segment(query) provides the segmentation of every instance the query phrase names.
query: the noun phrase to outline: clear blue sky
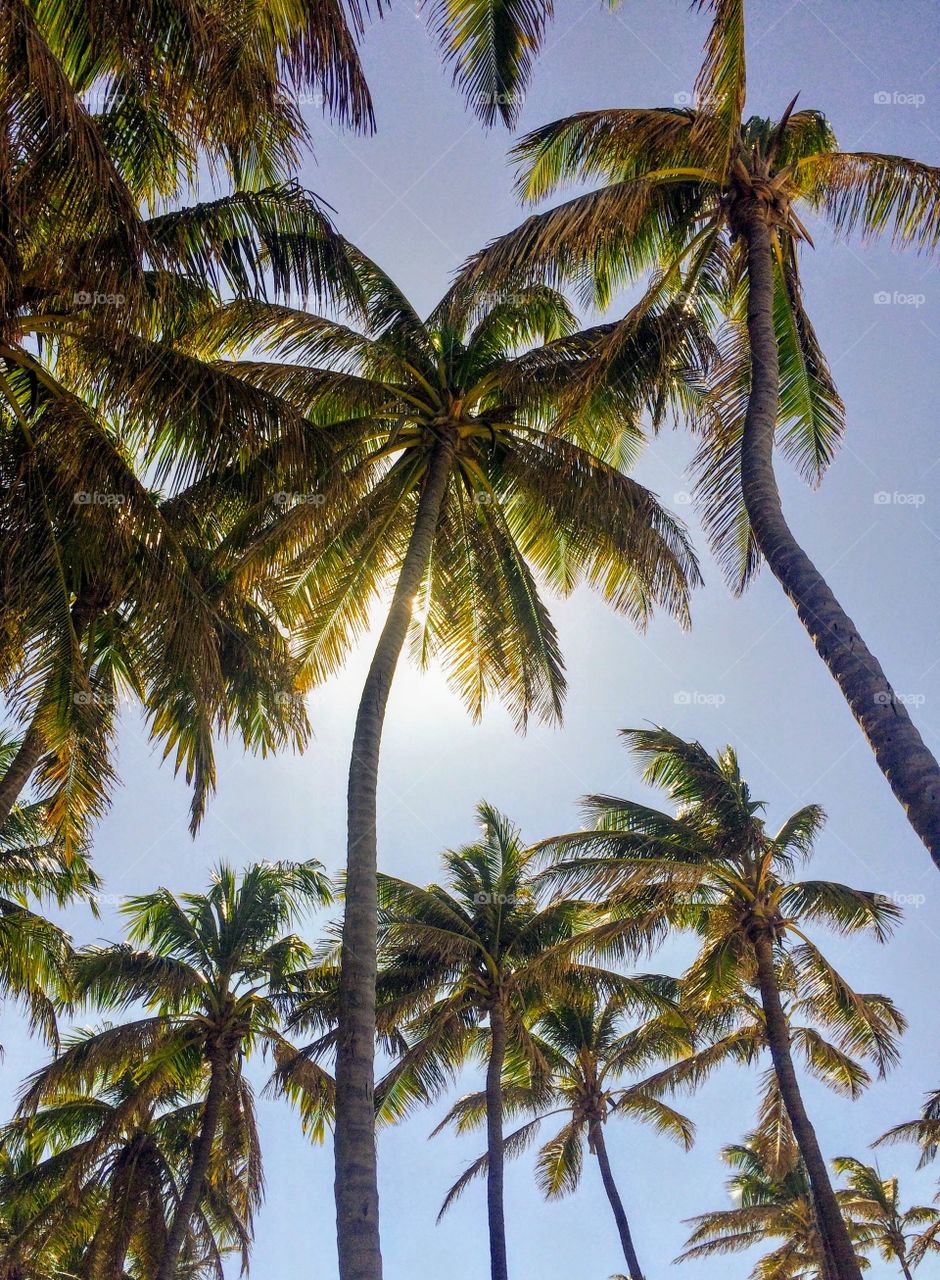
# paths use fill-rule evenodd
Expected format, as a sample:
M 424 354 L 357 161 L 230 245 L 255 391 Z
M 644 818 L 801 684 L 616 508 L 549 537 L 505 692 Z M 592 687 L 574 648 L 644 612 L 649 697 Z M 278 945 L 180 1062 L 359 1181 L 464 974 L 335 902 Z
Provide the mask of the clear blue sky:
M 653 720 L 714 747 L 731 741 L 772 822 L 809 801 L 822 802 L 831 817 L 816 859 L 818 873 L 916 900 L 891 946 L 832 944 L 832 951 L 861 989 L 884 991 L 897 998 L 911 1020 L 901 1068 L 854 1105 L 807 1083 L 808 1104 L 827 1153 L 867 1156 L 867 1143 L 884 1129 L 917 1113 L 924 1090 L 940 1083 L 936 975 L 940 958 L 940 880 L 886 787 L 844 704 L 775 582 L 765 573 L 742 601 L 731 600 L 701 543 L 707 586 L 696 596 L 691 634 L 663 622 L 641 637 L 585 592 L 555 608 L 571 678 L 565 727 L 517 738 L 497 707 L 473 727 L 437 677 L 403 668 L 390 705 L 379 800 L 382 867 L 421 882 L 436 876 L 438 850 L 474 837 L 473 805 L 484 796 L 511 814 L 533 839 L 572 826 L 581 793 L 641 791 L 615 731 Z M 823 231 L 803 264 L 810 308 L 848 405 L 848 442 L 820 491 L 813 493 L 782 471 L 784 497 L 793 525 L 914 710 L 929 743 L 940 750 L 940 572 L 940 450 L 936 405 L 940 280 L 932 262 L 878 246 L 838 245 Z M 380 131 L 369 140 L 340 134 L 314 117 L 316 156 L 298 176 L 334 206 L 342 229 L 387 267 L 423 311 L 432 305 L 465 255 L 519 220 L 505 161 L 506 133 L 482 131 L 450 87 L 421 20 L 406 0 L 368 32 L 364 50 Z M 195 844 L 186 835 L 187 797 L 147 744 L 133 715 L 124 718 L 119 765 L 125 783 L 96 838 L 96 862 L 114 899 L 164 883 L 175 889 L 199 888 L 214 860 L 317 856 L 335 870 L 343 860 L 345 775 L 355 704 L 369 649 L 366 645 L 345 674 L 311 699 L 317 738 L 304 757 L 260 762 L 223 750 L 218 794 Z M 749 9 L 749 107 L 776 115 L 799 89 L 801 104 L 826 110 L 844 148 L 895 151 L 940 164 L 940 10 L 929 0 L 752 0 Z M 587 107 L 670 104 L 692 87 L 707 24 L 680 0 L 630 0 L 613 13 L 595 0 L 562 0 L 522 116 L 523 128 Z M 729 1069 L 687 1103 L 700 1134 L 691 1155 L 624 1122 L 612 1125 L 610 1153 L 650 1280 L 663 1276 L 686 1237 L 679 1220 L 725 1204 L 719 1150 L 753 1123 L 757 1076 Z M 433 1225 L 442 1194 L 481 1144 L 427 1138 L 435 1119 L 430 1113 L 381 1138 L 386 1275 L 479 1280 L 487 1269 L 483 1187 L 469 1191 L 440 1227 Z M 261 1100 L 268 1192 L 258 1225 L 253 1273 L 279 1280 L 335 1280 L 331 1152 L 306 1146 L 286 1105 Z M 540 1201 L 527 1158 L 510 1167 L 507 1181 L 510 1265 L 518 1280 L 598 1280 L 621 1268 L 617 1239 L 596 1171 L 589 1162 L 580 1193 L 556 1206 Z M 689 440 L 680 434 L 655 441 L 638 474 L 682 514 Z M 0 1099 L 6 1111 L 19 1078 L 42 1058 L 9 1008 L 0 1017 Z M 912 1150 L 883 1151 L 882 1168 L 901 1174 L 907 1199 L 932 1197 L 938 1172 L 917 1174 Z M 118 936 L 113 908 L 106 903 L 100 923 L 76 910 L 69 920 L 79 941 Z M 674 1274 L 710 1280 L 747 1274 L 744 1260 L 688 1264 Z M 661 967 L 681 962 L 677 949 L 660 957 Z M 873 1280 L 896 1274 L 876 1260 Z

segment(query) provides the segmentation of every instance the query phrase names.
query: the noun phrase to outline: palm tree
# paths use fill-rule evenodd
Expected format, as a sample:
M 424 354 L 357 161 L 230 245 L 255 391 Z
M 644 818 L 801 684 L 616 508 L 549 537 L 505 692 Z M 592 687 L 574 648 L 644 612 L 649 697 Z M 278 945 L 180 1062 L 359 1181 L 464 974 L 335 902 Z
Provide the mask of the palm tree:
M 721 1156 L 734 1171 L 727 1184 L 736 1207 L 700 1215 L 690 1220 L 693 1230 L 678 1262 L 744 1251 L 761 1242 L 783 1241 L 759 1260 L 750 1273 L 751 1280 L 829 1280 L 824 1244 L 816 1214 L 812 1189 L 804 1164 L 798 1158 L 784 1169 L 768 1163 L 761 1143 L 751 1134 L 742 1144 L 725 1147 Z M 852 1241 L 861 1239 L 861 1230 L 854 1221 L 847 1192 L 839 1192 Z M 863 1269 L 869 1264 L 860 1256 L 856 1261 Z
M 446 883 L 422 888 L 383 874 L 378 881 L 381 912 L 383 1020 L 400 1027 L 404 1050 L 382 1084 L 383 1107 L 402 1116 L 417 1102 L 427 1102 L 443 1089 L 470 1054 L 484 1061 L 486 1074 L 484 1107 L 487 1136 L 486 1170 L 491 1280 L 507 1280 L 507 1267 L 503 1193 L 504 1149 L 502 1076 L 507 1065 L 524 1061 L 534 1085 L 547 1078 L 550 1063 L 531 1028 L 554 991 L 596 990 L 651 999 L 643 984 L 594 967 L 577 958 L 579 934 L 591 914 L 574 898 L 546 898 L 535 883 L 535 851 L 522 843 L 518 829 L 488 804 L 479 805 L 480 840 L 443 855 Z
M 46 1085 L 46 1069 L 41 1069 L 29 1079 L 29 1108 L 7 1127 L 2 1140 L 13 1165 L 1 1183 L 4 1199 L 18 1205 L 20 1223 L 3 1248 L 0 1264 L 8 1267 L 49 1254 L 76 1256 L 75 1272 L 88 1280 L 113 1280 L 127 1272 L 146 1280 L 155 1275 L 199 1130 L 202 1110 L 198 1070 L 188 1089 L 178 1081 L 149 1077 L 144 1088 L 130 1070 L 111 1077 L 105 1068 L 92 1088 L 74 1087 L 60 1073 L 53 1088 Z M 261 1198 L 261 1163 L 258 1137 L 251 1113 L 242 1113 L 239 1125 L 228 1130 L 223 1146 L 215 1150 L 201 1198 L 191 1221 L 181 1253 L 186 1272 L 219 1274 L 223 1254 L 238 1247 L 247 1266 L 253 1211 Z M 73 1036 L 68 1049 L 77 1048 L 97 1034 L 93 1031 Z
M 100 743 L 108 737 L 109 688 L 98 689 L 97 671 L 108 665 L 133 686 L 141 677 L 121 670 L 128 613 L 150 649 L 145 666 L 163 665 L 149 692 L 158 732 L 196 780 L 196 819 L 212 776 L 211 724 L 252 720 L 244 701 L 272 699 L 264 690 L 239 689 L 242 711 L 230 715 L 239 666 L 260 668 L 265 645 L 282 667 L 276 694 L 284 694 L 284 647 L 253 563 L 226 582 L 219 571 L 235 562 L 233 540 L 243 516 L 235 491 L 257 506 L 262 473 L 271 510 L 278 489 L 297 488 L 297 462 L 308 479 L 315 460 L 326 467 L 329 447 L 288 403 L 237 379 L 186 333 L 224 294 L 284 297 L 292 289 L 327 297 L 354 287 L 342 244 L 317 200 L 290 183 L 238 191 L 189 208 L 174 207 L 199 159 L 195 141 L 164 126 L 142 134 L 107 108 L 88 112 L 63 74 L 54 84 L 59 108 L 53 113 L 36 86 L 15 113 L 17 136 L 3 153 L 15 191 L 29 193 L 29 216 L 13 218 L 0 286 L 0 533 L 3 549 L 3 587 L 0 593 L 0 679 L 23 733 L 20 748 L 0 779 L 0 822 L 38 767 L 53 791 L 64 781 L 70 788 L 57 805 L 63 823 L 100 809 L 110 773 Z M 265 750 L 303 730 L 301 707 L 255 738 Z M 175 667 L 178 687 L 168 697 L 166 671 Z
M 50 826 L 46 806 L 38 803 L 16 807 L 0 827 L 0 997 L 11 998 L 24 1006 L 31 1024 L 51 1045 L 57 1042 L 56 1008 L 69 995 L 72 950 L 70 936 L 36 909 L 50 903 L 60 906 L 81 899 L 93 902 L 100 883 L 83 849 L 68 854 Z M 15 743 L 0 736 L 0 767 L 14 755 Z
M 538 200 L 570 182 L 602 180 L 606 185 L 529 219 L 472 259 L 459 286 L 461 292 L 515 285 L 537 278 L 577 280 L 606 304 L 618 283 L 654 267 L 656 274 L 642 302 L 616 326 L 584 378 L 583 395 L 649 309 L 667 296 L 677 295 L 692 309 L 726 315 L 723 367 L 694 425 L 705 435 L 693 465 L 705 526 L 735 588 L 743 589 L 762 556 L 784 589 L 857 720 L 910 823 L 940 866 L 940 769 L 876 659 L 785 521 L 773 465 L 775 442 L 809 480 L 819 481 L 841 438 L 845 412 L 801 297 L 800 242 L 812 243 L 799 213 L 821 215 L 841 234 L 889 234 L 894 243 L 928 251 L 940 243 L 940 169 L 892 154 L 842 152 L 824 115 L 789 105 L 778 120 L 746 116 L 744 0 L 718 5 L 697 85 L 698 107 L 588 111 L 548 124 L 527 135 L 515 149 L 521 193 Z
M 674 981 L 654 975 L 633 979 L 630 992 L 599 1000 L 590 990 L 558 999 L 539 1016 L 534 1038 L 541 1056 L 549 1063 L 549 1079 L 534 1084 L 523 1060 L 510 1063 L 515 1071 L 504 1070 L 502 1088 L 503 1113 L 534 1115 L 503 1140 L 506 1155 L 516 1154 L 534 1139 L 547 1119 L 563 1116 L 562 1128 L 538 1152 L 535 1174 L 545 1198 L 557 1199 L 576 1190 L 581 1180 L 585 1145 L 596 1160 L 621 1241 L 631 1280 L 643 1280 L 626 1213 L 611 1167 L 605 1136 L 605 1124 L 616 1115 L 651 1125 L 691 1149 L 695 1125 L 648 1090 L 642 1078 L 626 1086 L 615 1082 L 627 1072 L 635 1075 L 655 1062 L 687 1051 L 692 1038 L 671 1002 L 677 993 Z M 451 1126 L 460 1134 L 486 1121 L 486 1094 L 474 1092 L 458 1101 L 435 1132 Z M 489 1162 L 486 1154 L 473 1163 L 446 1195 L 442 1215 L 474 1177 L 485 1173 Z M 655 1018 L 627 1032 L 622 1028 L 625 1011 L 640 1004 L 657 1009 Z
M 143 1003 L 146 1016 L 102 1029 L 73 1044 L 48 1066 L 24 1097 L 23 1108 L 32 1110 L 46 1093 L 63 1088 L 92 1088 L 104 1069 L 117 1080 L 129 1075 L 141 1097 L 171 1081 L 187 1080 L 200 1071 L 204 1084 L 198 1110 L 198 1128 L 153 1280 L 172 1280 L 194 1216 L 205 1193 L 217 1143 L 220 1158 L 245 1148 L 241 1126 L 253 1124 L 252 1090 L 242 1067 L 254 1050 L 279 1043 L 279 1000 L 294 969 L 309 964 L 311 950 L 289 928 L 314 905 L 330 901 L 330 889 L 318 862 L 255 864 L 238 875 L 224 863 L 215 871 L 208 893 L 175 896 L 166 888 L 130 900 L 122 910 L 129 919 L 129 944 L 84 949 L 75 960 L 75 984 L 79 998 L 116 1011 Z
M 158 162 L 161 170 L 195 172 L 197 154 L 215 170 L 231 173 L 238 185 L 260 186 L 293 171 L 310 136 L 300 103 L 316 102 L 340 124 L 369 129 L 373 110 L 356 48 L 364 16 L 358 1 L 305 5 L 295 0 L 269 0 L 237 13 L 217 4 L 196 10 L 181 1 L 145 7 L 122 2 L 98 13 L 81 4 L 34 4 L 13 0 L 0 14 L 0 55 L 3 67 L 0 114 L 5 141 L 10 145 L 18 130 L 35 145 L 49 129 L 53 147 L 67 131 L 74 134 L 71 145 L 87 146 L 87 113 L 102 114 L 108 138 L 121 137 L 143 157 L 156 146 L 164 152 Z M 8 231 L 35 195 L 6 170 L 0 174 Z M 3 165 L 9 164 L 15 147 L 2 146 Z M 77 171 L 66 180 L 78 185 L 86 176 Z
M 395 584 L 358 707 L 349 777 L 347 863 L 337 1057 L 336 1182 L 342 1280 L 378 1280 L 381 1265 L 373 1124 L 376 942 L 376 795 L 381 734 L 394 673 L 408 634 L 421 662 L 436 656 L 476 717 L 494 692 L 506 701 L 521 727 L 532 712 L 546 719 L 560 715 L 564 684 L 557 637 L 538 590 L 534 570 L 563 592 L 586 580 L 641 625 L 657 604 L 684 619 L 688 588 L 699 576 L 685 534 L 649 492 L 592 453 L 591 440 L 603 422 L 630 439 L 638 413 L 681 393 L 700 354 L 697 333 L 680 307 L 657 316 L 641 329 L 586 418 L 565 437 L 550 430 L 552 407 L 606 330 L 579 332 L 566 300 L 540 285 L 479 309 L 447 297 L 423 322 L 391 279 L 360 252 L 348 248 L 366 303 L 366 331 L 285 307 L 274 327 L 271 308 L 238 302 L 208 319 L 204 339 L 238 353 L 251 346 L 278 359 L 240 363 L 238 377 L 293 402 L 299 414 L 333 426 L 348 491 L 334 502 L 296 502 L 268 534 L 283 548 L 292 536 L 298 552 L 285 573 L 295 601 L 294 624 L 312 680 L 331 675 L 367 623 L 371 604 L 392 578 Z
M 844 935 L 868 934 L 884 942 L 900 913 L 884 896 L 832 882 L 793 879 L 797 863 L 808 858 L 825 817 L 818 806 L 807 806 L 789 817 L 777 833 L 770 836 L 730 746 L 714 758 L 701 746 L 660 729 L 623 731 L 627 742 L 646 767 L 644 781 L 663 786 L 678 810 L 674 815 L 608 796 L 593 796 L 585 803 L 596 827 L 547 842 L 559 862 L 548 873 L 553 883 L 570 883 L 603 891 L 613 915 L 598 936 L 656 934 L 671 925 L 697 932 L 702 948 L 683 978 L 684 1004 L 713 1043 L 659 1074 L 675 1082 L 695 1084 L 720 1061 L 752 1062 L 765 1047 L 770 1052 L 773 1080 L 810 1181 L 835 1280 L 858 1280 L 858 1265 L 815 1132 L 805 1108 L 793 1057 L 798 1050 L 813 1074 L 853 1097 L 870 1079 L 856 1057 L 865 1055 L 882 1075 L 897 1058 L 896 1037 L 906 1023 L 887 996 L 857 994 L 804 931 L 816 922 Z M 796 1017 L 809 1019 L 808 1025 L 793 1025 Z
M 835 1169 L 847 1179 L 848 1187 L 845 1203 L 848 1211 L 860 1225 L 860 1239 L 864 1240 L 863 1248 L 876 1248 L 884 1261 L 896 1261 L 905 1280 L 913 1280 L 913 1268 L 926 1251 L 940 1252 L 940 1213 L 935 1207 L 915 1205 L 904 1211 L 901 1207 L 897 1177 L 883 1178 L 878 1170 L 852 1157 L 838 1157 L 833 1163 Z
M 921 1115 L 918 1119 L 894 1126 L 871 1145 L 877 1146 L 902 1142 L 914 1142 L 920 1149 L 918 1168 L 924 1168 L 934 1160 L 940 1147 L 940 1090 L 927 1093 Z M 915 1261 L 919 1261 L 927 1252 L 940 1252 L 940 1222 L 935 1222 L 924 1230 L 915 1243 L 911 1251 Z

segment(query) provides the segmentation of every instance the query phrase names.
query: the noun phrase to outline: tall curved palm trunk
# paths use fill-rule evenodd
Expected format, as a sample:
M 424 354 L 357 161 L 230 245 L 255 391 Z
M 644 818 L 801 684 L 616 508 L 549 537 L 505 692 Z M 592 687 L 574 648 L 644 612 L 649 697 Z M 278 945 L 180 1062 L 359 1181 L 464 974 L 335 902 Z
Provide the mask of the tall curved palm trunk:
M 772 942 L 765 933 L 755 939 L 758 984 L 765 1018 L 768 1043 L 780 1094 L 811 1184 L 820 1231 L 828 1257 L 826 1269 L 831 1273 L 831 1280 L 861 1280 L 860 1266 L 835 1194 L 814 1128 L 805 1110 L 791 1054 L 789 1027 L 780 996 L 774 964 Z
M 590 1147 L 598 1162 L 604 1187 L 616 1222 L 628 1270 L 630 1280 L 645 1280 L 635 1249 L 626 1213 L 612 1173 L 603 1132 L 603 1126 L 596 1122 L 592 1127 L 590 1137 Z
M 940 766 L 926 745 L 882 669 L 818 570 L 797 542 L 784 517 L 773 465 L 773 449 L 779 402 L 779 356 L 773 322 L 774 279 L 771 228 L 757 208 L 742 218 L 742 233 L 746 239 L 749 286 L 747 320 L 751 359 L 751 384 L 742 443 L 741 476 L 744 501 L 757 546 L 796 609 L 819 654 L 834 677 L 873 750 L 877 762 L 906 813 L 910 823 L 940 868 Z
M 202 1113 L 199 1135 L 193 1150 L 192 1163 L 170 1227 L 154 1280 L 176 1280 L 180 1253 L 196 1209 L 204 1192 L 214 1143 L 219 1125 L 225 1089 L 226 1062 L 223 1054 L 217 1053 L 212 1058 L 208 1087 Z
M 491 1040 L 486 1082 L 487 1160 L 487 1202 L 491 1274 L 491 1280 L 508 1280 L 508 1270 L 504 1208 L 504 1163 L 502 1074 L 505 1058 L 507 1038 L 504 1012 L 497 1000 L 490 1010 Z
M 335 1175 L 339 1272 L 341 1280 L 382 1280 L 379 1230 L 374 1104 L 374 1073 L 377 919 L 377 858 L 376 799 L 381 736 L 392 680 L 407 634 L 414 598 L 427 570 L 452 463 L 455 435 L 442 433 L 431 455 L 411 536 L 387 616 L 364 686 L 356 720 L 349 774 L 346 895 L 342 940 L 336 1066 Z

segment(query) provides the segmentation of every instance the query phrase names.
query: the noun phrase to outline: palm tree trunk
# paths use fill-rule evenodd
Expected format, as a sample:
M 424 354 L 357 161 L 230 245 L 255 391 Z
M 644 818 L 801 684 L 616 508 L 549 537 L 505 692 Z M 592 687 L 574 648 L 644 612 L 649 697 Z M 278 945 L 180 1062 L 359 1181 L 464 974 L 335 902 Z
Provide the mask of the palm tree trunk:
M 604 1186 L 618 1229 L 630 1280 L 645 1280 L 634 1247 L 628 1221 L 618 1189 L 613 1177 L 601 1123 L 596 1123 L 592 1126 L 590 1146 L 598 1161 Z
M 216 1051 L 211 1059 L 209 1083 L 203 1108 L 200 1130 L 195 1146 L 187 1179 L 168 1232 L 165 1245 L 154 1280 L 176 1280 L 178 1258 L 199 1201 L 203 1193 L 214 1143 L 218 1129 L 225 1086 L 226 1064 L 224 1056 Z
M 491 1272 L 491 1280 L 508 1280 L 508 1271 L 504 1211 L 504 1164 L 502 1074 L 506 1049 L 506 1030 L 504 1012 L 498 1001 L 490 1009 L 491 1044 L 486 1079 L 487 1164 L 487 1203 Z
M 832 1261 L 833 1280 L 861 1280 L 860 1267 L 819 1146 L 815 1131 L 804 1107 L 791 1053 L 789 1027 L 780 997 L 774 963 L 772 942 L 768 934 L 759 934 L 754 941 L 758 980 L 770 1052 L 779 1089 L 812 1189 L 820 1229 Z
M 0 828 L 7 821 L 14 806 L 33 773 L 42 755 L 43 749 L 42 737 L 37 724 L 37 718 L 33 718 L 6 772 L 0 780 Z
M 757 546 L 794 606 L 815 647 L 832 674 L 874 752 L 875 758 L 912 826 L 940 868 L 940 765 L 927 747 L 880 666 L 818 570 L 795 539 L 785 519 L 773 467 L 773 451 L 779 401 L 779 357 L 773 321 L 773 250 L 769 225 L 759 211 L 745 217 L 742 230 L 746 239 L 749 285 L 747 319 L 751 358 L 751 386 L 743 433 L 741 467 L 743 497 Z
M 380 1250 L 374 1108 L 375 1009 L 377 918 L 377 861 L 376 800 L 380 744 L 386 707 L 396 666 L 407 634 L 414 598 L 427 571 L 452 463 L 454 436 L 442 434 L 431 455 L 408 547 L 381 635 L 364 686 L 357 715 L 348 782 L 348 831 L 345 906 L 342 940 L 336 1066 L 335 1189 L 340 1280 L 381 1280 L 382 1264 Z

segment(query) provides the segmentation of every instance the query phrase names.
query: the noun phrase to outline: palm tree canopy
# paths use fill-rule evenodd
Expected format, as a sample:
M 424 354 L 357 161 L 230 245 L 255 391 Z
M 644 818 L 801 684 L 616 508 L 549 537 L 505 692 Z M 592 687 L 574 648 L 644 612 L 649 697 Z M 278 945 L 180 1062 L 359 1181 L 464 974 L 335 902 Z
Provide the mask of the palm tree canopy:
M 745 115 L 744 0 L 715 5 L 715 19 L 696 89 L 695 107 L 590 110 L 544 125 L 525 136 L 514 149 L 522 196 L 539 201 L 569 184 L 602 182 L 600 187 L 528 219 L 518 229 L 498 238 L 468 262 L 457 289 L 472 292 L 542 280 L 574 282 L 604 305 L 622 284 L 654 271 L 644 299 L 612 328 L 606 344 L 596 352 L 572 403 L 587 394 L 644 317 L 671 296 L 719 328 L 723 360 L 692 422 L 703 438 L 693 465 L 695 491 L 708 535 L 732 584 L 741 590 L 759 563 L 740 491 L 738 458 L 749 379 L 743 246 L 737 234 L 743 210 L 757 202 L 770 223 L 776 251 L 774 318 L 781 368 L 779 439 L 784 452 L 808 480 L 818 482 L 837 449 L 844 427 L 844 408 L 801 296 L 799 246 L 812 241 L 803 219 L 823 219 L 840 235 L 888 235 L 895 244 L 930 252 L 940 241 L 940 169 L 901 156 L 841 151 L 823 113 L 791 103 L 777 120 Z
M 701 938 L 700 951 L 683 977 L 684 1004 L 696 1013 L 700 1033 L 715 1042 L 666 1071 L 678 1082 L 694 1083 L 722 1059 L 751 1062 L 766 1044 L 764 1014 L 753 992 L 757 984 L 756 938 L 770 939 L 778 984 L 793 1021 L 792 1042 L 810 1070 L 834 1088 L 854 1096 L 870 1079 L 857 1057 L 865 1057 L 881 1075 L 897 1061 L 897 1037 L 906 1025 L 903 1017 L 886 995 L 856 993 L 805 930 L 817 924 L 843 935 L 867 934 L 884 942 L 901 913 L 886 896 L 827 881 L 795 879 L 796 867 L 809 857 L 825 816 L 817 806 L 807 806 L 789 817 L 773 836 L 761 816 L 764 805 L 752 797 L 731 747 L 712 757 L 699 742 L 687 742 L 662 728 L 624 731 L 624 737 L 644 766 L 644 781 L 664 788 L 676 807 L 673 814 L 609 796 L 591 796 L 585 802 L 590 828 L 544 842 L 542 849 L 553 858 L 544 874 L 550 883 L 601 893 L 610 915 L 594 932 L 595 944 L 637 950 L 673 927 L 691 930 Z
M 272 324 L 270 308 L 236 302 L 207 320 L 198 334 L 211 345 L 240 353 L 251 347 L 276 358 L 232 365 L 240 380 L 290 401 L 302 415 L 328 428 L 340 454 L 347 491 L 334 500 L 320 493 L 317 477 L 269 527 L 267 537 L 285 550 L 285 592 L 293 602 L 301 653 L 312 680 L 332 674 L 367 624 L 370 606 L 402 564 L 430 457 L 442 436 L 453 437 L 454 458 L 426 579 L 415 601 L 411 648 L 420 662 L 439 657 L 453 686 L 477 716 L 492 693 L 502 696 L 521 725 L 532 711 L 544 717 L 559 714 L 564 683 L 556 633 L 537 587 L 537 577 L 566 593 L 585 580 L 641 625 L 657 605 L 685 620 L 688 590 L 699 578 L 686 533 L 647 490 L 592 452 L 600 422 L 617 431 L 628 454 L 639 413 L 684 387 L 701 352 L 697 334 L 678 312 L 649 320 L 620 369 L 594 400 L 594 411 L 565 436 L 552 430 L 552 408 L 598 339 L 597 331 L 578 331 L 568 303 L 554 290 L 535 285 L 485 307 L 463 306 L 451 294 L 423 321 L 390 278 L 356 249 L 349 249 L 367 305 L 362 329 L 284 307 Z

